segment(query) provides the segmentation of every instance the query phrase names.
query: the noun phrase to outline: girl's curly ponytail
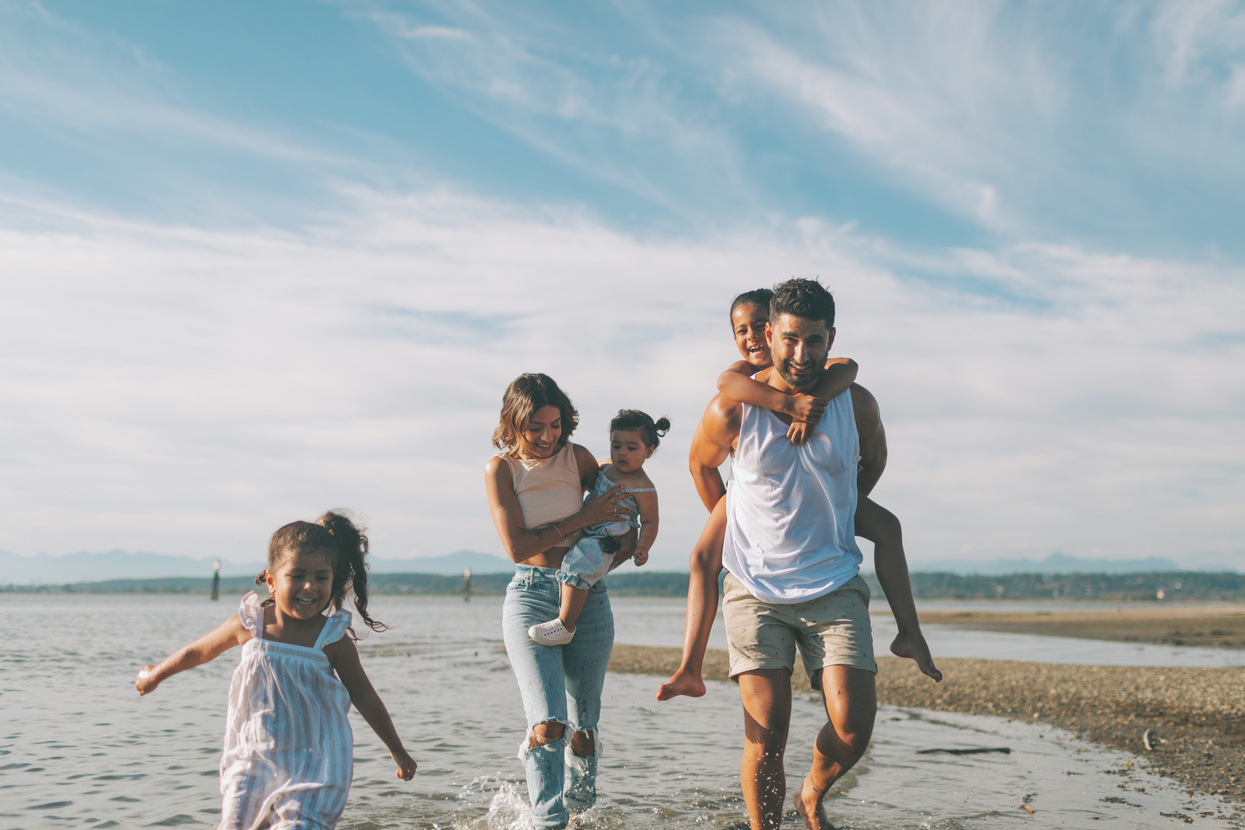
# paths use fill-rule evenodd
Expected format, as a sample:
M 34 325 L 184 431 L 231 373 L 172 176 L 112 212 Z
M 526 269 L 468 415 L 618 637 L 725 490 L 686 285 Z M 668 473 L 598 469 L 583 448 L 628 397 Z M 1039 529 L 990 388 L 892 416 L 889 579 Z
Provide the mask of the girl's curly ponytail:
M 368 602 L 367 585 L 368 578 L 365 561 L 369 548 L 369 541 L 362 528 L 358 527 L 345 515 L 330 510 L 319 518 L 316 524 L 326 529 L 333 539 L 337 553 L 332 590 L 332 604 L 335 610 L 341 610 L 347 591 L 353 591 L 355 607 L 367 626 L 375 631 L 383 631 L 389 627 L 369 616 L 367 609 Z

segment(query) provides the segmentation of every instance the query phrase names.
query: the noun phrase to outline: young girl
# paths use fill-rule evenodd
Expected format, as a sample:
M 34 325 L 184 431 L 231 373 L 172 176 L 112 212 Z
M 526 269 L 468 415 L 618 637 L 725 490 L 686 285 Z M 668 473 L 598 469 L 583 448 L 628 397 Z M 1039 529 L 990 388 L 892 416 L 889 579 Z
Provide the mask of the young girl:
M 272 598 L 261 602 L 254 591 L 243 597 L 239 614 L 154 666 L 144 666 L 134 684 L 141 696 L 152 692 L 168 677 L 212 660 L 235 645 L 243 645 L 241 661 L 232 678 L 224 753 L 221 760 L 222 830 L 263 827 L 334 827 L 343 811 L 352 775 L 352 733 L 346 717 L 352 702 L 388 748 L 402 780 L 411 780 L 417 765 L 404 748 L 387 711 L 361 667 L 348 611 L 341 610 L 348 590 L 353 588 L 356 608 L 366 624 L 377 632 L 387 627 L 367 615 L 366 536 L 346 517 L 329 511 L 315 523 L 295 522 L 276 530 L 270 541 L 268 568 L 255 581 L 265 583 Z
M 655 422 L 649 415 L 638 410 L 621 410 L 610 424 L 611 446 L 610 462 L 602 464 L 591 496 L 599 496 L 620 486 L 627 496 L 616 503 L 615 508 L 628 514 L 626 519 L 586 527 L 577 544 L 568 551 L 557 574 L 560 584 L 559 618 L 532 626 L 527 633 L 536 642 L 547 646 L 563 645 L 571 641 L 589 589 L 608 572 L 620 546 L 616 538 L 638 527 L 639 534 L 633 558 L 638 567 L 645 564 L 658 531 L 658 501 L 655 488 L 642 468 L 644 461 L 650 457 L 669 428 L 669 420 L 664 417 Z

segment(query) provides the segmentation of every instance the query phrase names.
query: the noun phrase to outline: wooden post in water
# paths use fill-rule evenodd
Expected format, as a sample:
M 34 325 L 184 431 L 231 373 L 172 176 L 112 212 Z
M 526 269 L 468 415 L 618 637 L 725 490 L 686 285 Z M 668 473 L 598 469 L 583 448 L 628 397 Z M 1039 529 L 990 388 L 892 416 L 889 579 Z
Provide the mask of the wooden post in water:
M 216 559 L 214 565 L 214 572 L 210 595 L 210 600 L 215 601 L 219 600 L 220 574 L 220 560 Z
M 464 602 L 470 601 L 471 587 L 471 571 L 470 567 L 467 567 L 464 572 L 463 595 Z

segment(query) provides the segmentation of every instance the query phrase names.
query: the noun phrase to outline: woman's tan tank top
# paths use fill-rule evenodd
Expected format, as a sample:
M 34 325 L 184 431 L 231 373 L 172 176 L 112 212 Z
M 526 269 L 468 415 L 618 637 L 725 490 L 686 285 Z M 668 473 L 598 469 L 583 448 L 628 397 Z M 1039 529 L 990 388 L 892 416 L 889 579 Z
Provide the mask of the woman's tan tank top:
M 578 512 L 582 505 L 583 490 L 573 446 L 569 443 L 549 459 L 527 459 L 505 454 L 499 454 L 509 465 L 524 521 L 524 529 L 531 529 L 563 519 Z M 572 543 L 572 535 L 567 533 L 566 542 Z

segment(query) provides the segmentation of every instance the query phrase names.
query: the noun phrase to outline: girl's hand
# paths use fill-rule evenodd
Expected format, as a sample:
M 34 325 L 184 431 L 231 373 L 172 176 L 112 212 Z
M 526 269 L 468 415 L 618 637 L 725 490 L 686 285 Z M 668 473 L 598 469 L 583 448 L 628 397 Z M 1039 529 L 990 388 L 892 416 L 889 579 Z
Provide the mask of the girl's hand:
M 797 421 L 803 421 L 814 426 L 821 418 L 824 413 L 826 401 L 804 394 L 797 393 L 789 396 L 785 403 L 784 410 Z
M 648 561 L 649 555 L 648 551 L 637 550 L 633 557 L 636 566 L 643 566 Z
M 404 751 L 397 753 L 392 753 L 391 756 L 398 766 L 395 776 L 405 781 L 410 781 L 416 773 L 417 765 L 410 755 Z
M 812 428 L 808 423 L 800 421 L 793 421 L 789 427 L 787 432 L 787 436 L 792 444 L 797 445 L 805 444 L 812 432 Z
M 140 696 L 147 694 L 156 689 L 159 684 L 158 680 L 153 679 L 155 666 L 148 664 L 138 672 L 135 682 L 135 687 Z

